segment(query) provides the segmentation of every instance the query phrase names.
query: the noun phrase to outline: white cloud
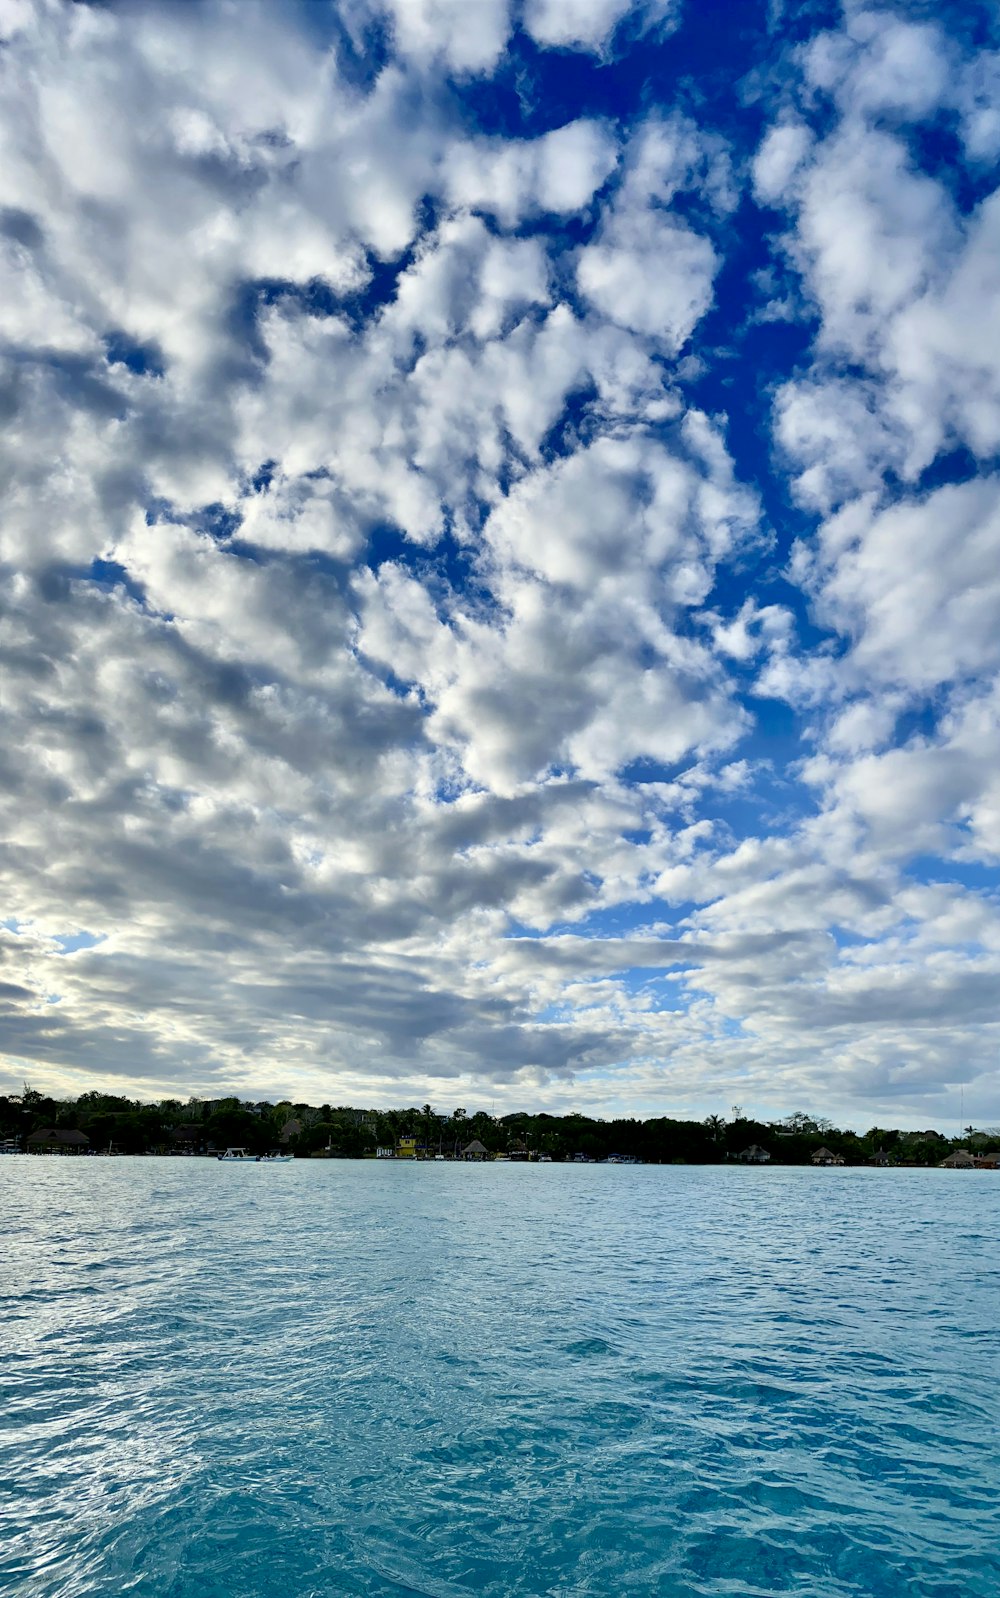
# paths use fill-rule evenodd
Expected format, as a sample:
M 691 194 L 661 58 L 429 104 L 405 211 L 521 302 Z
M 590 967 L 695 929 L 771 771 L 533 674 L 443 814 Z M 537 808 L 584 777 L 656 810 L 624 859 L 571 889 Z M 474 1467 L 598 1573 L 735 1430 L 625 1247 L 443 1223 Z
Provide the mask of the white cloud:
M 673 455 L 647 439 L 600 440 L 588 449 L 528 474 L 495 509 L 483 529 L 489 560 L 483 567 L 501 609 L 490 617 L 458 604 L 447 618 L 437 617 L 421 585 L 390 566 L 364 584 L 365 623 L 359 639 L 364 652 L 418 682 L 433 711 L 428 728 L 434 738 L 456 748 L 471 779 L 505 794 L 551 767 L 569 764 L 595 780 L 638 758 L 675 761 L 693 749 L 726 746 L 742 725 L 708 651 L 677 633 L 672 621 L 680 610 L 700 603 L 711 584 L 713 564 L 754 531 L 756 506 L 730 479 L 728 459 L 692 426 L 702 459 Z
M 965 444 L 979 457 L 989 457 L 1000 447 L 1000 369 L 995 340 L 1000 327 L 1000 268 L 997 263 L 997 247 L 1000 240 L 1000 195 L 988 196 L 963 226 L 961 243 L 932 289 L 902 308 L 887 331 L 883 360 L 894 378 L 893 407 L 913 434 L 913 467 L 923 466 L 951 441 Z
M 800 468 L 793 480 L 794 495 L 803 504 L 826 513 L 845 497 L 880 486 L 887 469 L 902 470 L 906 461 L 907 434 L 901 422 L 886 411 L 883 392 L 875 382 L 866 384 L 838 376 L 819 376 L 782 385 L 775 396 L 774 424 L 776 441 L 791 463 Z
M 813 139 L 810 130 L 800 122 L 785 122 L 768 131 L 753 161 L 753 179 L 756 193 L 766 204 L 783 204 L 790 195 L 790 186 L 812 147 Z
M 984 1062 L 1000 932 L 987 894 L 906 877 L 915 850 L 972 868 L 1000 851 L 996 484 L 901 489 L 954 442 L 988 455 L 997 439 L 995 203 L 962 215 L 942 180 L 915 170 L 906 123 L 953 112 L 977 161 L 991 148 L 992 66 L 930 59 L 927 30 L 856 18 L 810 56 L 754 166 L 757 195 L 786 211 L 789 251 L 821 325 L 815 358 L 774 387 L 778 471 L 820 528 L 786 568 L 730 454 L 727 419 L 693 407 L 685 385 L 712 374 L 712 350 L 670 359 L 700 332 L 746 180 L 741 153 L 679 114 L 651 113 L 614 127 L 581 104 L 542 138 L 483 137 L 464 116 L 469 74 L 492 72 L 512 21 L 507 6 L 359 4 L 343 8 L 359 49 L 373 20 L 395 11 L 391 56 L 363 86 L 284 9 L 227 6 L 6 8 L 0 190 L 2 779 L 6 805 L 2 893 L 17 923 L 0 931 L 7 1075 L 78 1087 L 113 1073 L 129 1086 L 290 1090 L 384 1102 L 454 1084 L 472 1101 L 488 1080 L 500 1101 L 703 1104 L 708 1093 L 816 1102 L 935 1104 L 941 1082 Z M 609 3 L 523 9 L 537 43 L 604 54 L 675 11 Z M 744 688 L 806 708 L 809 743 L 738 744 L 761 708 Z M 58 937 L 72 929 L 103 940 L 66 956 Z M 806 132 L 832 94 L 837 125 Z
M 561 582 L 479 528 L 525 484 L 553 476 L 541 448 L 572 390 L 586 389 L 594 439 L 579 457 L 600 462 L 604 430 L 672 422 L 682 407 L 643 342 L 615 323 L 562 305 L 543 239 L 498 237 L 468 206 L 499 210 L 501 219 L 586 208 L 619 159 L 612 133 L 587 120 L 513 146 L 471 140 L 414 109 L 397 63 L 365 95 L 336 80 L 331 61 L 254 7 L 230 59 L 218 10 L 146 14 L 127 29 L 114 13 L 47 15 L 29 44 L 46 92 L 33 100 L 14 88 L 2 109 L 13 132 L 2 213 L 12 282 L 6 398 L 4 556 L 23 573 L 7 585 L 5 723 L 9 749 L 31 723 L 30 754 L 6 770 L 17 813 L 12 833 L 20 923 L 34 930 L 5 947 L 30 996 L 5 1036 L 9 1051 L 77 1082 L 91 1069 L 155 1083 L 186 1074 L 196 1085 L 354 1070 L 380 1095 L 412 1069 L 460 1075 L 472 1058 L 497 1077 L 613 1060 L 627 1045 L 626 1027 L 537 1026 L 530 990 L 497 993 L 492 954 L 509 915 L 546 923 L 583 914 L 597 895 L 626 901 L 648 869 L 646 852 L 620 835 L 650 820 L 653 858 L 669 846 L 669 828 L 611 776 L 621 762 L 725 744 L 741 722 L 708 650 L 671 632 L 671 609 L 702 599 L 712 566 L 756 517 L 719 441 L 692 417 L 675 453 L 637 437 L 621 464 L 622 481 L 653 492 L 628 580 L 609 572 L 576 616 L 555 601 Z M 386 522 L 430 549 L 449 525 L 479 551 L 499 604 L 481 607 L 384 563 L 376 575 L 351 566 Z M 371 261 L 415 242 L 417 199 L 431 190 L 442 210 L 379 314 L 357 329 L 350 298 L 370 281 Z M 591 470 L 591 530 L 572 558 L 597 560 L 603 514 L 619 539 L 634 510 Z M 433 72 L 440 12 L 407 19 L 421 71 Z M 72 901 L 74 919 L 104 941 L 65 959 L 53 941 Z M 312 309 L 285 286 L 265 305 L 240 300 L 254 277 L 299 286 Z M 454 848 L 473 798 L 482 813 L 466 847 Z M 645 547 L 662 569 L 655 596 L 644 592 Z M 111 562 L 106 589 L 86 577 L 94 558 Z M 586 840 L 609 884 L 580 870 Z M 590 776 L 547 775 L 557 760 Z M 59 30 L 74 32 L 72 69 Z M 208 531 L 207 502 L 225 515 Z
M 991 162 L 1000 152 L 1000 52 L 984 51 L 962 65 L 958 77 L 957 105 L 960 113 L 962 135 L 966 153 L 975 162 Z
M 395 302 L 383 321 L 390 333 L 407 333 L 435 344 L 466 330 L 485 341 L 500 332 L 511 315 L 549 302 L 548 262 L 544 245 L 537 239 L 495 239 L 479 218 L 462 214 L 443 223 L 437 234 L 424 243 L 413 266 L 400 277 Z
M 886 112 L 917 120 L 930 116 L 948 95 L 953 69 L 951 44 L 936 25 L 905 21 L 888 11 L 856 10 L 847 16 L 843 32 L 820 34 L 804 51 L 805 74 L 812 84 L 834 94 L 842 106 L 854 114 L 875 115 Z
M 568 215 L 584 210 L 616 166 L 617 150 L 611 132 L 592 120 L 580 119 L 533 140 L 478 140 L 458 143 L 449 151 L 445 174 L 446 191 L 452 203 L 494 213 L 506 227 L 514 227 L 521 219 L 538 211 Z
M 456 72 L 480 73 L 494 67 L 502 52 L 510 29 L 509 0 L 476 0 L 476 5 L 469 5 L 466 0 L 385 0 L 386 9 L 392 20 L 396 47 L 403 56 L 425 61 L 441 58 Z
M 713 244 L 680 216 L 666 209 L 680 189 L 702 189 L 714 208 L 726 210 L 730 203 L 728 168 L 724 153 L 683 119 L 651 120 L 632 139 L 621 184 L 595 238 L 580 253 L 576 275 L 581 292 L 604 316 L 633 331 L 650 336 L 673 351 L 682 347 L 712 302 L 712 283 L 718 266 Z
M 649 335 L 676 351 L 684 344 L 712 301 L 712 284 L 717 264 L 711 242 L 677 220 L 652 216 L 638 225 L 624 218 L 603 231 L 599 241 L 582 251 L 578 268 L 578 282 L 587 299 L 605 315 L 627 328 Z
M 860 755 L 845 762 L 818 762 L 811 773 L 826 793 L 829 812 L 862 827 L 869 841 L 886 857 L 903 859 L 919 853 L 960 860 L 996 862 L 1000 857 L 1000 781 L 997 776 L 1000 741 L 997 682 L 995 678 L 979 690 L 960 699 L 932 736 L 916 736 L 904 745 Z
M 849 663 L 856 674 L 923 692 L 962 676 L 988 672 L 1000 665 L 1000 485 L 994 477 L 944 487 L 922 499 L 900 501 L 878 512 L 870 497 L 850 504 L 823 526 L 820 538 L 821 564 L 816 573 L 816 592 L 821 618 L 853 640 Z
M 915 479 L 942 449 L 963 445 L 985 459 L 1000 447 L 1000 371 L 995 356 L 998 295 L 997 234 L 1000 201 L 988 194 L 969 215 L 961 215 L 945 181 L 918 170 L 903 133 L 887 131 L 887 112 L 919 121 L 952 104 L 961 111 L 967 139 L 989 148 L 992 70 L 985 56 L 958 68 L 936 28 L 863 12 L 850 20 L 845 33 L 821 36 L 806 54 L 812 80 L 837 94 L 840 122 L 818 143 L 803 122 L 783 120 L 767 134 L 755 160 L 755 185 L 760 199 L 789 210 L 795 226 L 786 243 L 820 315 L 819 344 L 832 363 L 849 362 L 867 372 L 862 382 L 825 373 L 819 382 L 784 393 L 780 430 L 794 453 L 801 443 L 808 464 L 800 489 L 819 504 L 829 503 L 832 478 L 840 491 L 866 488 L 878 475 L 879 459 L 906 478 Z M 850 432 L 862 407 L 875 414 L 859 447 L 845 449 L 845 428 L 830 422 L 839 410 Z M 824 465 L 823 440 L 807 435 L 828 429 L 830 465 Z M 806 397 L 812 418 L 802 414 Z
M 662 26 L 675 20 L 677 8 L 674 0 L 644 0 L 637 6 L 633 0 L 528 0 L 525 16 L 525 26 L 539 44 L 552 48 L 584 49 L 600 54 L 618 24 L 628 17 L 639 20 L 643 27 Z
M 861 361 L 876 352 L 889 319 L 928 288 L 955 231 L 949 198 L 935 181 L 914 170 L 900 141 L 883 133 L 849 124 L 817 150 L 815 161 L 800 177 L 797 247 L 823 315 L 822 342 Z
M 308 476 L 288 478 L 282 475 L 241 502 L 241 537 L 251 544 L 264 548 L 300 552 L 320 551 L 345 561 L 359 549 L 363 534 L 357 507 L 328 478 Z

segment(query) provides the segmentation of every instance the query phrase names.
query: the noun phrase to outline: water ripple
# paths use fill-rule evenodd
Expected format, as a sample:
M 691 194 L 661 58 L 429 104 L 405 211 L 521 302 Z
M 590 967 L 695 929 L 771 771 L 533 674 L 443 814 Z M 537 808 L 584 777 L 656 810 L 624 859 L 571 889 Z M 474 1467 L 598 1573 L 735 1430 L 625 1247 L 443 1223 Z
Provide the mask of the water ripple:
M 305 1162 L 273 1170 L 220 1168 L 214 1161 L 11 1160 L 0 1165 L 6 1251 L 0 1269 L 0 1587 L 19 1598 L 136 1594 L 143 1598 L 396 1598 L 560 1598 L 655 1597 L 984 1598 L 1000 1590 L 997 1257 L 1000 1182 L 950 1173 L 747 1171 L 671 1168 L 397 1167 Z

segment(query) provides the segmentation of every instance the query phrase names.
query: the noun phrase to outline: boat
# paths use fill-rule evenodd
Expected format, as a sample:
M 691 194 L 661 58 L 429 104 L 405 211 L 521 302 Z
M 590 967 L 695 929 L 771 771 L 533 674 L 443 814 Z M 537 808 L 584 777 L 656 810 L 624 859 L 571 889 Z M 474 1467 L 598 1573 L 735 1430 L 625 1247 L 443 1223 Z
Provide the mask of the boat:
M 292 1161 L 294 1156 L 290 1154 L 256 1154 L 252 1153 L 242 1146 L 230 1146 L 223 1153 L 216 1156 L 219 1161 L 225 1162 L 270 1163 L 287 1163 Z

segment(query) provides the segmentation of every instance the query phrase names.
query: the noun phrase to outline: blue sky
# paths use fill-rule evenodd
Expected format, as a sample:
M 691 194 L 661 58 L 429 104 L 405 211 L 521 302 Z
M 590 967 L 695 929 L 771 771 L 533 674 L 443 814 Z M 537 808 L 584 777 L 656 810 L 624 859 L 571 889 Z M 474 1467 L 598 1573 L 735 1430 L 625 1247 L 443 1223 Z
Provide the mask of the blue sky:
M 0 4 L 0 410 L 5 835 L 0 984 L 0 1085 L 326 1100 L 703 1115 L 738 1103 L 763 1117 L 805 1108 L 855 1125 L 998 1122 L 1000 767 L 1000 38 L 992 6 L 695 5 L 689 0 L 342 0 L 341 4 L 41 5 Z

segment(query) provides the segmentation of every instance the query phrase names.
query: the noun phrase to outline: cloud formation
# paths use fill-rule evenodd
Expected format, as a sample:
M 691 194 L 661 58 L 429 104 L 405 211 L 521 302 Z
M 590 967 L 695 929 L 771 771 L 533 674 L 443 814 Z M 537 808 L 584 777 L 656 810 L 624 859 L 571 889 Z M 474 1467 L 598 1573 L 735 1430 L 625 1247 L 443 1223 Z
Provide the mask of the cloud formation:
M 9 5 L 2 9 L 0 227 L 0 625 L 5 917 L 0 929 L 0 1044 L 4 1081 L 76 1089 L 117 1079 L 135 1092 L 286 1093 L 339 1102 L 472 1101 L 694 1114 L 729 1106 L 947 1125 L 961 1088 L 976 1119 L 997 1119 L 1000 803 L 1000 292 L 995 164 L 1000 154 L 1000 41 L 853 4 L 814 29 L 777 23 L 721 74 L 704 73 L 707 21 L 679 5 L 590 0 L 255 5 Z

